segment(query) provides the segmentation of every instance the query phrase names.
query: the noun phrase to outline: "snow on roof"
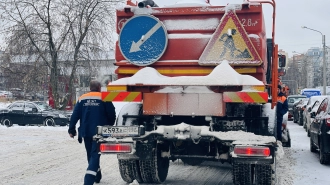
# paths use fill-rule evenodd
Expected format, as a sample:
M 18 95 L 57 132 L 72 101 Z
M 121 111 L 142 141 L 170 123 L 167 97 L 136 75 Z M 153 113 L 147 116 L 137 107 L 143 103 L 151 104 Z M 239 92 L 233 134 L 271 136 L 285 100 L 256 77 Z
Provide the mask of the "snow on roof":
M 180 0 L 181 1 L 177 1 L 175 4 L 166 6 L 167 7 L 188 7 L 203 6 L 210 6 L 210 4 L 206 3 L 205 0 Z
M 220 19 L 214 18 L 209 18 L 207 19 L 200 20 L 186 19 L 166 20 L 163 21 L 164 24 L 167 30 L 212 30 L 216 29 L 220 22 Z
M 166 87 L 155 92 L 158 93 L 215 93 L 207 88 L 208 87 L 203 86 L 199 87 L 195 86 L 189 86 L 185 87 L 179 86 L 174 86 L 170 87 Z
M 306 88 L 302 89 L 302 91 L 320 91 L 320 89 L 314 88 Z
M 205 76 L 191 76 L 169 77 L 165 76 L 161 74 L 155 69 L 151 67 L 146 67 L 140 70 L 134 75 L 132 77 L 128 77 L 117 80 L 111 83 L 110 85 L 134 85 L 138 84 L 151 85 L 201 85 L 205 86 L 220 85 L 230 86 L 243 85 L 264 85 L 263 82 L 249 75 L 242 75 L 236 72 L 228 63 L 228 61 L 224 60 L 217 66 L 213 70 L 209 75 Z
M 226 7 L 226 12 L 233 10 L 235 11 L 236 10 L 241 10 L 242 8 L 242 4 L 228 4 Z
M 210 39 L 212 36 L 211 34 L 168 34 L 168 38 L 171 39 L 181 39 L 188 38 L 193 39 L 208 38 Z

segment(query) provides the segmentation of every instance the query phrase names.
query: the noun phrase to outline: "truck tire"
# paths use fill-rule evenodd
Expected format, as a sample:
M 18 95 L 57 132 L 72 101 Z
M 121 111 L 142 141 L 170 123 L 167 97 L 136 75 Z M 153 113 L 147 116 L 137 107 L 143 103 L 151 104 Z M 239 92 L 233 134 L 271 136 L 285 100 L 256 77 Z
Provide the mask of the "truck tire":
M 168 173 L 169 165 L 169 160 L 170 159 L 161 157 L 161 149 L 160 145 L 156 145 L 158 146 L 152 151 L 152 159 L 150 160 L 141 160 L 139 161 L 141 174 L 142 179 L 144 183 L 160 183 L 165 181 L 167 177 Z
M 273 181 L 272 176 L 272 168 L 270 164 L 256 164 L 255 167 L 255 179 L 256 185 L 270 185 L 274 184 L 271 182 Z
M 319 158 L 320 164 L 329 164 L 330 160 L 330 158 L 329 154 L 325 154 L 323 148 L 323 143 L 322 139 L 320 139 L 319 148 Z
M 124 181 L 128 183 L 132 183 L 135 179 L 136 180 L 140 183 L 143 183 L 140 172 L 139 168 L 139 164 L 138 160 L 121 160 L 119 159 L 118 161 L 119 165 L 119 169 L 121 176 Z
M 252 169 L 252 165 L 250 164 L 234 163 L 233 166 L 232 177 L 233 175 L 233 183 L 236 185 L 252 185 L 253 177 Z

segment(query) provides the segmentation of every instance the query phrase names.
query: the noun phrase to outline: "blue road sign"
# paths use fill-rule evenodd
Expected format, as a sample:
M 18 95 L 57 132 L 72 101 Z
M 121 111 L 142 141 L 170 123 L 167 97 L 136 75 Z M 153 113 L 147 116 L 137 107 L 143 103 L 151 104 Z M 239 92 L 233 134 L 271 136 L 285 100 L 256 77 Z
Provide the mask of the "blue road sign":
M 162 22 L 153 16 L 147 15 L 137 15 L 128 20 L 123 26 L 119 36 L 119 47 L 124 57 L 131 63 L 140 66 L 146 66 L 151 64 L 157 61 L 163 54 L 167 46 L 167 32 Z

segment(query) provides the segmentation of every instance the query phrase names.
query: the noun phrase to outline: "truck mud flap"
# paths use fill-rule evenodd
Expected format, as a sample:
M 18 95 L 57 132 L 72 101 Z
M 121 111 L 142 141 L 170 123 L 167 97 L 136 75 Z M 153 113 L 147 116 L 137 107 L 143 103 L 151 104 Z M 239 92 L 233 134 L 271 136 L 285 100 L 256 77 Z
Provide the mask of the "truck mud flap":
M 117 157 L 119 159 L 126 160 L 128 159 L 133 160 L 131 159 L 138 160 L 152 160 L 152 152 L 154 149 L 153 145 L 151 144 L 143 144 L 139 143 L 141 144 L 137 144 L 136 148 L 136 152 L 133 154 L 118 154 Z
M 153 145 L 151 144 L 141 144 L 141 143 L 136 145 L 136 155 L 138 156 L 140 160 L 151 160 L 152 158 Z

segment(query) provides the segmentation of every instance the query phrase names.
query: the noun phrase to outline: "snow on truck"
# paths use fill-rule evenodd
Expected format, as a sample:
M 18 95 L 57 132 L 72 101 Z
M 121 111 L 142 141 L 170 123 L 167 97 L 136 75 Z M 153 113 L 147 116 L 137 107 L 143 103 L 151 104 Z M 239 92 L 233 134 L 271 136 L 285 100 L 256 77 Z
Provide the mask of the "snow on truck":
M 127 1 L 127 6 L 117 10 L 117 32 L 120 38 L 116 44 L 116 60 L 118 80 L 111 82 L 107 87 L 107 92 L 102 92 L 102 101 L 130 101 L 121 110 L 116 121 L 115 125 L 99 126 L 95 138 L 100 144 L 100 154 L 117 154 L 120 173 L 123 180 L 129 183 L 136 179 L 139 183 L 160 183 L 166 180 L 170 160 L 174 161 L 180 159 L 185 163 L 191 165 L 198 165 L 207 160 L 232 164 L 233 184 L 274 184 L 276 173 L 276 151 L 278 147 L 275 137 L 276 129 L 276 121 L 275 106 L 277 101 L 278 67 L 285 66 L 285 57 L 278 60 L 278 46 L 274 43 L 275 15 L 275 1 L 245 1 L 241 4 L 222 6 L 212 6 L 208 3 L 202 4 L 181 4 L 165 7 L 159 7 L 153 2 L 149 0 L 137 4 Z M 273 21 L 272 38 L 266 38 L 262 6 L 267 3 L 273 5 Z

